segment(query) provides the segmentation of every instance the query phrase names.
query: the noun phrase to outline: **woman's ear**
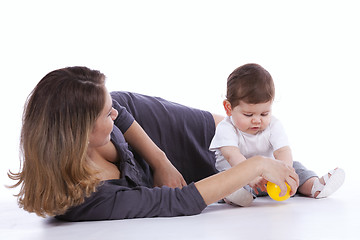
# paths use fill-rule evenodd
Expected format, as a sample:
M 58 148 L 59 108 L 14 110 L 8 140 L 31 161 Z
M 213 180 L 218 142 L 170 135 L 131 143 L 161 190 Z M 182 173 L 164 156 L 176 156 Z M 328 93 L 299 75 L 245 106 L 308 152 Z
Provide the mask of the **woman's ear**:
M 227 116 L 231 116 L 232 114 L 231 104 L 228 100 L 224 100 L 223 103 L 224 108 L 227 115 Z

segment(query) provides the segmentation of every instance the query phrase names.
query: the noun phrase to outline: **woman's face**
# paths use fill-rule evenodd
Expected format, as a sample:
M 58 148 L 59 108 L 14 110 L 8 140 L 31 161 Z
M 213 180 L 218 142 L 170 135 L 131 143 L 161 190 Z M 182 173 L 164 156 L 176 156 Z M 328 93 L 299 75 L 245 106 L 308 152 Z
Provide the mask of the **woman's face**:
M 93 129 L 90 135 L 89 140 L 89 147 L 91 148 L 95 148 L 103 146 L 109 142 L 110 140 L 110 135 L 113 129 L 113 121 L 117 118 L 118 114 L 118 111 L 112 107 L 112 99 L 110 95 L 106 89 L 106 95 L 105 103 L 104 107 L 96 121 Z

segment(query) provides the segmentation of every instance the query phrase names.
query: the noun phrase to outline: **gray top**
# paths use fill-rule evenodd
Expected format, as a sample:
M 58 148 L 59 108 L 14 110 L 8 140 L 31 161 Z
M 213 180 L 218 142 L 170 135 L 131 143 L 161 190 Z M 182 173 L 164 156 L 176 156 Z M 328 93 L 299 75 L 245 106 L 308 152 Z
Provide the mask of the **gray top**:
M 195 109 L 164 100 L 164 99 L 126 92 L 112 92 L 113 107 L 120 113 L 115 121 L 111 139 L 117 150 L 121 159 L 117 166 L 121 173 L 121 178 L 102 182 L 95 192 L 80 205 L 70 208 L 66 214 L 56 217 L 60 219 L 72 221 L 102 220 L 153 217 L 166 217 L 198 214 L 207 206 L 193 183 L 194 182 L 218 172 L 215 168 L 215 155 L 208 150 L 211 140 L 215 132 L 215 125 L 212 115 L 208 112 Z M 152 171 L 148 164 L 126 142 L 123 135 L 135 120 L 141 125 L 150 137 L 165 153 L 174 166 L 180 171 L 189 186 L 174 189 L 167 187 L 153 187 L 153 180 Z

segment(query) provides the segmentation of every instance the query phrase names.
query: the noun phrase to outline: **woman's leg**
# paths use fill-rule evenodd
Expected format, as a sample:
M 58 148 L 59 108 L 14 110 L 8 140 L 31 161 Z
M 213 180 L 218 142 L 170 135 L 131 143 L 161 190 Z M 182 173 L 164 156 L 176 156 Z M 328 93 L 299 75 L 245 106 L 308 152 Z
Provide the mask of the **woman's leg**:
M 135 93 L 118 91 L 111 93 L 113 99 L 126 109 L 135 119 L 145 131 L 155 144 L 165 153 L 167 157 L 183 176 L 187 183 L 194 182 L 214 174 L 218 172 L 215 167 L 215 154 L 208 149 L 215 132 L 215 125 L 221 117 L 216 117 L 216 121 L 211 113 L 172 102 L 166 100 L 158 97 L 154 97 Z M 137 157 L 137 161 L 142 163 L 147 170 L 150 167 L 145 163 L 143 164 L 142 157 L 134 151 L 133 152 Z

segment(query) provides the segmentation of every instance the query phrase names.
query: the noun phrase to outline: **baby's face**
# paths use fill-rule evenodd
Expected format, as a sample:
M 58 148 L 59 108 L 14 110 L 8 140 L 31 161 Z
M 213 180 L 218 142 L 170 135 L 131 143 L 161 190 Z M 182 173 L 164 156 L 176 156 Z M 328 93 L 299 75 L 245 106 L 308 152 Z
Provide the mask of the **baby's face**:
M 229 116 L 233 116 L 232 117 L 233 122 L 238 129 L 243 132 L 254 135 L 266 129 L 269 124 L 271 119 L 272 101 L 264 103 L 254 104 L 250 104 L 240 101 L 240 104 L 235 107 L 231 109 Z

